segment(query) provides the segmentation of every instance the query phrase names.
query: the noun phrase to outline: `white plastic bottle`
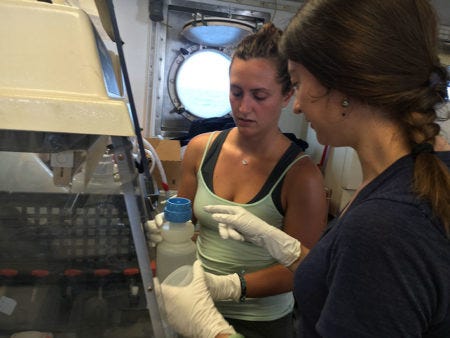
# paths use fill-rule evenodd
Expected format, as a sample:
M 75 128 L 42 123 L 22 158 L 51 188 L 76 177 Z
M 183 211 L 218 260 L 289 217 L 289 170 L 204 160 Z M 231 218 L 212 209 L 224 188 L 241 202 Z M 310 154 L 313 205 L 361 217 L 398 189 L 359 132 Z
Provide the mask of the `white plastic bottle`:
M 167 200 L 164 210 L 164 216 L 166 221 L 161 228 L 161 234 L 163 238 L 162 242 L 158 244 L 156 254 L 156 273 L 161 283 L 171 273 L 183 265 L 192 265 L 196 259 L 196 246 L 192 239 L 194 232 L 194 227 L 191 221 L 192 214 L 191 203 L 189 199 L 177 197 L 174 197 Z

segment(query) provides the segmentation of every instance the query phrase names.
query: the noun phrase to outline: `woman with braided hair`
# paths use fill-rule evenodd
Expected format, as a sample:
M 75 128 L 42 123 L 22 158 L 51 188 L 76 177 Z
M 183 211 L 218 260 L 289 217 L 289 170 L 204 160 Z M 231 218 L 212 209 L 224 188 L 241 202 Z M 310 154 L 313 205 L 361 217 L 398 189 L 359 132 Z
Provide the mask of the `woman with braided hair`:
M 356 150 L 362 166 L 363 181 L 350 202 L 336 219 L 331 222 L 319 242 L 309 251 L 296 240 L 244 210 L 235 207 L 214 205 L 205 207 L 229 238 L 241 238 L 266 248 L 277 260 L 294 271 L 294 294 L 299 312 L 299 337 L 450 337 L 450 153 L 440 139 L 435 107 L 446 100 L 448 76 L 437 55 L 437 24 L 436 15 L 428 0 L 307 0 L 289 24 L 283 35 L 281 47 L 288 59 L 291 81 L 296 89 L 294 108 L 297 113 L 303 113 L 315 131 L 319 142 L 337 147 L 348 146 Z M 165 299 L 177 295 L 178 311 L 183 310 L 183 296 L 194 289 L 203 296 L 202 311 L 196 306 L 190 308 L 190 321 L 202 320 L 202 326 L 223 324 L 214 314 L 200 269 L 196 268 L 194 282 L 185 289 L 163 289 Z M 217 337 L 228 337 L 223 331 L 217 330 Z
M 291 22 L 284 35 L 283 48 L 289 60 L 291 80 L 297 89 L 295 110 L 303 112 L 315 130 L 320 143 L 353 147 L 357 152 L 363 169 L 363 182 L 350 202 L 298 268 L 295 275 L 295 295 L 301 314 L 301 325 L 305 337 L 450 337 L 450 152 L 435 152 L 433 146 L 446 149 L 437 143 L 440 128 L 436 121 L 435 108 L 447 98 L 448 73 L 437 56 L 437 19 L 428 0 L 355 1 L 315 0 L 307 2 Z

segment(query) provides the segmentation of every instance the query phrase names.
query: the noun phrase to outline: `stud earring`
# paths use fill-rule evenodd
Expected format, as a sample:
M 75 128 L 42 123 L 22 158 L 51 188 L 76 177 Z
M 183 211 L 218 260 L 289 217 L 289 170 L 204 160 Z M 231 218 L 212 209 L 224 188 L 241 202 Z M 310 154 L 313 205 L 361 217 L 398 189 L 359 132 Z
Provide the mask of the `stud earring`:
M 349 100 L 347 99 L 349 98 L 344 98 L 341 103 L 341 106 L 345 108 L 347 108 L 350 104 Z

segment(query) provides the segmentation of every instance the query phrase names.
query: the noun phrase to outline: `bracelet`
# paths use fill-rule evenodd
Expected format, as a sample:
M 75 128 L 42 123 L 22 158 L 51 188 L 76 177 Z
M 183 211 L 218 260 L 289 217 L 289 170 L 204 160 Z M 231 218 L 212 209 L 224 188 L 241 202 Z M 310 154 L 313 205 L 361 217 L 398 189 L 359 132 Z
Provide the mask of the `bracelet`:
M 238 333 L 235 333 L 231 335 L 230 334 L 229 338 L 245 338 L 244 336 Z
M 244 277 L 242 273 L 238 273 L 239 281 L 240 279 L 241 291 L 241 295 L 239 299 L 240 302 L 245 302 L 245 301 L 247 294 L 246 282 Z

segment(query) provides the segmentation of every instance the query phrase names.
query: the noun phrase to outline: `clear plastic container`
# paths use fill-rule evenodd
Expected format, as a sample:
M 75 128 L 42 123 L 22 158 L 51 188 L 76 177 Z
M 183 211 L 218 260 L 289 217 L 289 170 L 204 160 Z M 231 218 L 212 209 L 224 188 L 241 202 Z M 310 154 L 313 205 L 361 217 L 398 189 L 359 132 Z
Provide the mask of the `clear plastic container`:
M 163 285 L 178 286 L 187 286 L 192 281 L 193 275 L 192 265 L 184 265 L 171 272 L 164 280 Z
M 192 265 L 196 259 L 196 246 L 192 239 L 194 232 L 194 227 L 190 220 L 192 216 L 191 201 L 185 198 L 176 197 L 168 199 L 164 211 L 164 215 L 166 222 L 162 225 L 161 234 L 163 238 L 162 242 L 158 244 L 156 256 L 157 276 L 162 283 L 167 276 L 178 268 L 184 265 Z
M 178 286 L 185 286 L 192 282 L 193 276 L 193 272 L 192 265 L 184 265 L 171 272 L 164 280 L 163 285 Z M 162 312 L 161 314 L 166 331 L 167 338 L 178 338 L 180 337 L 167 323 L 166 313 Z

